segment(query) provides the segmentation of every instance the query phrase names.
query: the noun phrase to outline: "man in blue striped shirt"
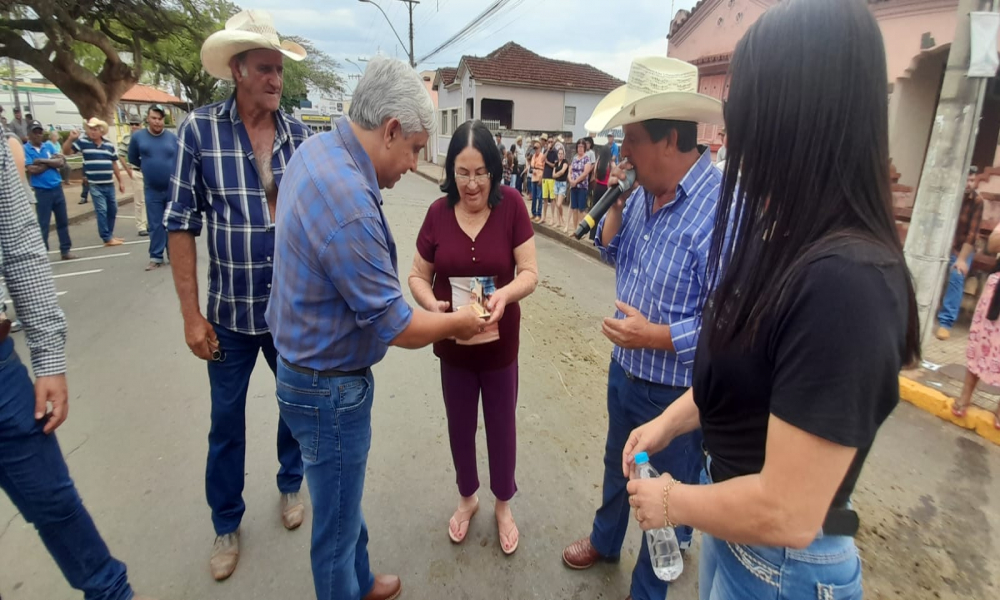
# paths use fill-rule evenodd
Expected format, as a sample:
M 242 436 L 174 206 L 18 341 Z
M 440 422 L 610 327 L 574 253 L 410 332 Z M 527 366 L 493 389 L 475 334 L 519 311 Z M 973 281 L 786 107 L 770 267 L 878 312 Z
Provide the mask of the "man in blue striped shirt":
M 207 361 L 211 392 L 211 424 L 206 474 L 206 491 L 216 535 L 209 566 L 214 579 L 223 581 L 235 571 L 240 555 L 240 527 L 245 508 L 243 498 L 246 442 L 245 411 L 249 382 L 260 352 L 274 373 L 278 356 L 264 316 L 271 288 L 278 189 L 292 155 L 311 133 L 304 124 L 278 110 L 283 86 L 283 57 L 301 60 L 306 53 L 295 43 L 279 41 L 268 14 L 250 9 L 239 13 L 228 21 L 225 29 L 210 36 L 202 47 L 202 62 L 208 74 L 235 82 L 235 94 L 224 101 L 195 109 L 179 128 L 177 165 L 169 185 L 169 205 L 165 218 L 173 275 L 181 307 L 187 345 L 196 356 Z M 287 530 L 301 526 L 305 508 L 299 496 L 303 473 L 300 449 L 284 420 L 279 418 L 277 434 L 279 469 L 277 476 L 282 524 Z M 208 303 L 205 316 L 199 306 L 195 236 L 200 234 L 205 223 L 208 227 L 209 277 Z
M 610 366 L 607 400 L 609 417 L 602 504 L 595 514 L 591 535 L 568 546 L 562 556 L 569 567 L 584 570 L 600 560 L 617 560 L 627 529 L 630 509 L 622 467 L 622 452 L 633 429 L 655 418 L 691 386 L 692 369 L 701 322 L 702 294 L 722 174 L 712 163 L 710 150 L 697 147 L 697 121 L 707 119 L 721 120 L 721 102 L 696 93 L 697 68 L 675 59 L 655 57 L 634 61 L 627 87 L 631 105 L 607 106 L 603 100 L 586 128 L 600 131 L 622 125 L 625 134 L 620 155 L 635 172 L 637 185 L 629 198 L 620 200 L 599 223 L 595 241 L 604 259 L 616 268 L 616 315 L 603 321 L 603 332 L 615 345 Z M 685 483 L 697 484 L 701 469 L 701 433 L 696 431 L 674 439 L 666 449 L 650 457 L 656 470 Z M 660 600 L 667 595 L 667 583 L 654 575 L 645 536 L 632 578 L 630 598 L 637 600 Z M 690 545 L 693 529 L 684 526 L 676 531 L 682 550 Z
M 118 208 L 113 179 L 117 179 L 120 193 L 124 193 L 125 189 L 118 163 L 120 159 L 114 145 L 103 137 L 108 133 L 107 123 L 95 117 L 86 122 L 87 136 L 82 138 L 77 130 L 72 131 L 63 146 L 63 152 L 66 157 L 80 152 L 83 157 L 83 171 L 89 185 L 90 193 L 93 198 L 99 234 L 105 246 L 119 246 L 125 241 L 114 236 L 114 230 Z

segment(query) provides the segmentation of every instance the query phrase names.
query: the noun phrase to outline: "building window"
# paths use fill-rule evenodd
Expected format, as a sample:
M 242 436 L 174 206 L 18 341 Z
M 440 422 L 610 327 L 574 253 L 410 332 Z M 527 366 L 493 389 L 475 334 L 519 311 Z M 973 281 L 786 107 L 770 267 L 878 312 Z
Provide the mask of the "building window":
M 576 107 L 568 106 L 564 106 L 564 125 L 571 126 L 576 126 Z
M 440 117 L 440 133 L 443 135 L 449 135 L 448 125 L 449 124 L 448 117 L 448 111 L 442 110 Z
M 453 109 L 451 115 L 451 128 L 450 133 L 454 133 L 457 129 L 459 125 L 459 109 Z
M 510 100 L 482 99 L 481 103 L 480 118 L 485 125 L 495 132 L 501 129 L 512 129 L 512 122 L 514 103 Z

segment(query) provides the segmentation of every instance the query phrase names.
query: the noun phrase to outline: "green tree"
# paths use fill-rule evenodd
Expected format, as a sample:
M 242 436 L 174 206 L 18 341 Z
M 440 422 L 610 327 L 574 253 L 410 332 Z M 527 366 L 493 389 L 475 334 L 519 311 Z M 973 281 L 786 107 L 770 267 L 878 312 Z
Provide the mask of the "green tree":
M 0 56 L 11 57 L 33 67 L 67 96 L 84 116 L 98 116 L 111 122 L 117 102 L 139 79 L 143 72 L 145 47 L 171 32 L 187 28 L 178 10 L 186 0 L 4 0 L 0 5 L 4 11 L 0 17 Z M 41 39 L 43 43 L 35 44 L 35 39 Z
M 337 72 L 339 66 L 337 62 L 311 42 L 302 38 L 292 36 L 287 38 L 301 45 L 307 51 L 307 57 L 301 62 L 286 60 L 284 64 L 284 80 L 281 103 L 282 107 L 287 111 L 299 106 L 302 100 L 306 99 L 310 89 L 329 94 L 343 90 L 343 80 Z
M 204 70 L 201 63 L 200 54 L 201 47 L 207 37 L 224 26 L 225 21 L 240 11 L 240 7 L 227 0 L 182 0 L 177 12 L 177 18 L 184 22 L 186 26 L 163 37 L 155 43 L 144 47 L 145 58 L 156 65 L 154 68 L 164 75 L 168 75 L 180 83 L 188 100 L 195 106 L 207 104 L 214 100 L 219 82 Z

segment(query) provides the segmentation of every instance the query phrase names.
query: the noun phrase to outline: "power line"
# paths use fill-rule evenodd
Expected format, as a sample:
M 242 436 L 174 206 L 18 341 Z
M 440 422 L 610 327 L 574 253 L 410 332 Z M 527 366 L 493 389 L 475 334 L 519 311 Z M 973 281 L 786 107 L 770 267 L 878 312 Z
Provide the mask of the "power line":
M 468 47 L 474 42 L 480 39 L 489 39 L 505 29 L 513 23 L 523 17 L 523 14 L 515 14 L 515 11 L 523 4 L 525 0 L 512 0 L 513 4 L 511 4 L 508 12 L 514 15 L 507 22 L 480 35 L 466 37 L 463 41 L 452 47 L 453 50 L 458 51 Z M 536 8 L 546 0 L 536 0 L 531 9 Z M 491 47 L 491 51 L 497 49 Z M 495 22 L 499 21 L 498 17 Z
M 416 62 L 420 63 L 432 57 L 458 42 L 468 38 L 477 30 L 496 17 L 512 0 L 496 0 L 474 19 L 450 38 Z

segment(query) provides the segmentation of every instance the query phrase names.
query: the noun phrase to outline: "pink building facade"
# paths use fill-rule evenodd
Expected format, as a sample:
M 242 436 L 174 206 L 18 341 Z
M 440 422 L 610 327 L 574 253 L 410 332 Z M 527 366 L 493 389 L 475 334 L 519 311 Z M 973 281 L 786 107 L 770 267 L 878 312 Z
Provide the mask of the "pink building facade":
M 919 182 L 937 106 L 946 61 L 956 26 L 958 0 L 867 0 L 883 34 L 885 43 L 890 93 L 889 121 L 891 154 L 895 181 L 894 192 L 897 214 L 905 219 L 912 207 L 914 194 Z M 668 55 L 693 63 L 699 67 L 701 92 L 722 98 L 727 94 L 726 75 L 733 50 L 750 25 L 780 0 L 701 0 L 691 11 L 679 10 L 670 25 Z M 981 121 L 973 161 L 982 174 L 979 189 L 988 200 L 984 212 L 984 227 L 992 227 L 1000 218 L 1000 152 L 997 147 L 1000 134 L 1000 88 L 995 77 L 990 83 Z M 700 133 L 703 141 L 717 147 L 721 140 L 719 128 L 703 127 Z

